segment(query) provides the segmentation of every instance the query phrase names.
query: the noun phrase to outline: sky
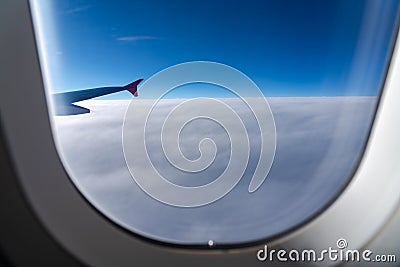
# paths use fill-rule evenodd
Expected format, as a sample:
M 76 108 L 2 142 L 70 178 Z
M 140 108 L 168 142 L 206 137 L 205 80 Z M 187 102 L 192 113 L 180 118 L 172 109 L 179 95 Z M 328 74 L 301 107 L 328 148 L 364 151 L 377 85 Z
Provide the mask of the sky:
M 265 96 L 321 96 L 362 95 L 373 96 L 379 93 L 389 57 L 396 19 L 396 13 L 399 9 L 399 0 L 375 1 L 341 0 L 313 1 L 280 0 L 272 1 L 135 1 L 76 0 L 53 1 L 30 1 L 35 10 L 35 29 L 38 33 L 42 66 L 46 75 L 48 89 L 52 92 L 59 92 L 111 85 L 123 85 L 139 78 L 147 79 L 167 67 L 180 63 L 199 60 L 219 62 L 236 68 L 251 78 L 259 87 Z M 227 97 L 228 93 L 203 84 L 192 86 L 174 93 L 170 97 L 214 96 Z M 106 97 L 105 99 L 130 99 L 129 93 L 123 92 Z M 151 91 L 141 95 L 151 98 Z
M 37 0 L 31 2 L 33 8 L 35 29 L 38 38 L 41 63 L 47 88 L 51 93 L 106 86 L 124 85 L 142 77 L 148 82 L 154 74 L 176 64 L 193 61 L 212 61 L 228 65 L 242 72 L 255 82 L 269 101 L 275 123 L 277 143 L 274 161 L 265 181 L 255 192 L 250 194 L 247 189 L 261 155 L 260 135 L 254 111 L 236 99 L 228 99 L 233 96 L 228 90 L 216 85 L 200 84 L 182 85 L 166 98 L 218 97 L 225 101 L 240 118 L 247 131 L 250 153 L 244 174 L 238 184 L 228 194 L 211 204 L 193 208 L 181 208 L 162 203 L 147 195 L 135 182 L 125 161 L 121 133 L 128 101 L 85 101 L 77 104 L 91 109 L 91 113 L 76 116 L 54 117 L 57 143 L 63 162 L 73 181 L 85 196 L 102 212 L 121 225 L 138 233 L 161 240 L 181 243 L 206 242 L 211 239 L 221 243 L 250 241 L 282 232 L 302 222 L 317 212 L 343 188 L 357 163 L 368 135 L 387 64 L 394 35 L 400 0 L 372 1 L 348 0 L 204 1 L 139 1 L 69 0 L 57 1 Z M 233 150 L 226 136 L 242 136 L 238 131 L 226 132 L 209 120 L 196 120 L 185 125 L 179 135 L 179 148 L 188 159 L 199 158 L 198 145 L 204 137 L 212 139 L 218 149 L 213 165 L 191 176 L 186 172 L 175 168 L 163 152 L 165 147 L 159 131 L 167 114 L 180 100 L 162 100 L 157 105 L 159 113 L 146 118 L 146 151 L 154 167 L 171 182 L 179 185 L 198 186 L 211 181 L 224 172 Z M 145 118 L 144 109 L 147 98 L 155 98 L 157 88 L 143 86 L 143 92 L 139 86 L 139 98 L 130 102 L 139 116 Z M 126 137 L 140 141 L 145 126 L 140 124 L 140 120 L 132 120 Z M 107 100 L 132 98 L 128 92 L 123 92 L 100 98 Z M 160 87 L 182 74 L 176 68 L 173 76 L 162 76 Z M 150 178 L 149 169 L 139 161 L 133 168 L 144 172 L 143 177 Z M 210 105 L 192 109 L 199 113 L 212 110 Z M 249 86 L 239 86 L 240 90 L 242 96 L 251 91 Z M 231 85 L 240 85 L 238 77 L 228 77 Z M 213 72 L 211 67 L 203 72 Z

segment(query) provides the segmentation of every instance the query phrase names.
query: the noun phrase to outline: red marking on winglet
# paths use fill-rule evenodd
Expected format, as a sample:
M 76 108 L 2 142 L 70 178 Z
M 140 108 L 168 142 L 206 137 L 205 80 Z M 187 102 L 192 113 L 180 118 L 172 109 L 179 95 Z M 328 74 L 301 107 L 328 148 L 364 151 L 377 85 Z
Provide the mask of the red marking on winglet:
M 124 86 L 130 93 L 136 97 L 138 96 L 137 90 L 137 86 L 143 81 L 143 79 L 139 79 L 135 81 L 125 86 Z

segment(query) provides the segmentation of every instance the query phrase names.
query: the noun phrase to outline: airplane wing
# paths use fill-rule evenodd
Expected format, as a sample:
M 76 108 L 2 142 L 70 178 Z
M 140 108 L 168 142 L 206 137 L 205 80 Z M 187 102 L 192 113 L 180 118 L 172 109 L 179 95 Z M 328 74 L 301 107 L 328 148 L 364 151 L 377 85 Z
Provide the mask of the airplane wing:
M 86 113 L 90 113 L 90 110 L 73 104 L 73 103 L 97 97 L 114 93 L 126 90 L 130 92 L 133 96 L 138 97 L 137 86 L 144 79 L 139 79 L 127 85 L 118 87 L 104 87 L 88 89 L 76 91 L 72 91 L 63 93 L 57 93 L 52 95 L 53 100 L 55 104 L 55 115 L 74 115 Z

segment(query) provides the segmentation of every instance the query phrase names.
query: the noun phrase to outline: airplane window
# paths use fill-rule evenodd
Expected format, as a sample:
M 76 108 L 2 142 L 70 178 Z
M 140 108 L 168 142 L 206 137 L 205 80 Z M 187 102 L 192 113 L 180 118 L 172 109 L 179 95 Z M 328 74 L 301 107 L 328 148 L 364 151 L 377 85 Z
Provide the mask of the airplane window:
M 102 0 L 32 1 L 31 6 L 54 137 L 60 157 L 73 183 L 92 205 L 113 222 L 134 233 L 153 240 L 180 245 L 239 245 L 273 238 L 297 227 L 320 213 L 337 197 L 350 181 L 361 157 L 371 128 L 397 31 L 400 4 L 399 0 L 377 1 L 340 0 L 314 1 L 281 0 L 273 1 L 106 1 Z

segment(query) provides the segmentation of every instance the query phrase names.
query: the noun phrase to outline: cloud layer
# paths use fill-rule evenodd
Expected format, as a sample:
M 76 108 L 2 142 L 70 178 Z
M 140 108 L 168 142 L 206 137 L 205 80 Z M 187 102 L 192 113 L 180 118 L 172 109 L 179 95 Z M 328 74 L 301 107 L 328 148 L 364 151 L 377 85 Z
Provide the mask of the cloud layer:
M 92 203 L 107 216 L 123 226 L 138 233 L 164 241 L 184 243 L 206 243 L 210 239 L 217 243 L 244 242 L 271 236 L 286 230 L 309 218 L 335 196 L 345 184 L 357 163 L 369 130 L 377 98 L 369 97 L 327 97 L 325 98 L 273 98 L 269 100 L 275 120 L 277 132 L 277 148 L 274 162 L 270 172 L 263 185 L 254 193 L 248 193 L 248 186 L 258 158 L 260 144 L 254 118 L 239 100 L 226 100 L 245 122 L 250 139 L 251 150 L 249 163 L 243 177 L 236 187 L 223 198 L 209 205 L 195 208 L 178 208 L 161 203 L 150 197 L 139 188 L 132 178 L 126 166 L 122 149 L 122 125 L 125 112 L 129 101 L 86 101 L 81 104 L 91 109 L 92 113 L 75 116 L 61 117 L 54 117 L 58 143 L 63 160 L 75 184 Z M 230 148 L 226 133 L 219 125 L 207 120 L 195 121 L 182 130 L 181 148 L 186 157 L 193 159 L 199 157 L 198 144 L 199 140 L 208 137 L 214 140 L 218 149 L 217 156 L 213 164 L 203 173 L 192 176 L 173 168 L 160 151 L 159 132 L 164 115 L 180 100 L 163 100 L 158 108 L 158 112 L 149 125 L 150 156 L 157 169 L 173 183 L 191 186 L 205 184 L 211 181 L 223 171 L 229 159 Z M 134 99 L 136 108 L 140 109 L 140 103 L 147 100 Z M 138 126 L 137 130 L 144 130 Z

